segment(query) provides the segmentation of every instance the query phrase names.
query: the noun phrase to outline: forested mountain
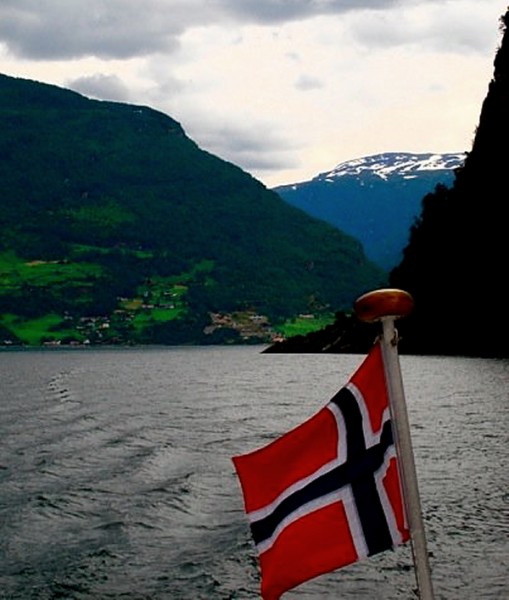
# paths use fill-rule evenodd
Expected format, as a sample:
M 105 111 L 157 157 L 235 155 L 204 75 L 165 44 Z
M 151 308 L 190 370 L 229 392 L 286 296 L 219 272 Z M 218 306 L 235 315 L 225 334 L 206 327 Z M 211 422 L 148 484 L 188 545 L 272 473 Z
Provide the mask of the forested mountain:
M 473 145 L 451 188 L 442 187 L 424 198 L 421 215 L 413 230 L 401 264 L 391 272 L 391 284 L 409 291 L 414 297 L 417 306 L 413 317 L 401 321 L 400 328 L 404 334 L 404 348 L 412 352 L 462 354 L 480 356 L 509 356 L 509 323 L 506 317 L 507 293 L 506 270 L 509 257 L 509 247 L 507 241 L 507 217 L 508 195 L 507 166 L 509 151 L 509 15 L 509 11 L 501 18 L 503 38 L 494 60 L 494 74 L 482 107 Z
M 155 342 L 170 343 L 222 341 L 228 319 L 211 323 L 211 314 L 229 315 L 240 310 L 269 326 L 301 313 L 332 311 L 350 305 L 358 294 L 384 281 L 383 273 L 366 259 L 359 241 L 289 205 L 239 168 L 201 150 L 172 118 L 147 107 L 91 100 L 73 92 L 37 82 L 0 76 L 0 313 L 0 340 L 37 342 L 48 338 L 81 341 Z
M 361 241 L 368 258 L 388 271 L 397 265 L 402 260 L 402 250 L 408 244 L 410 227 L 419 214 L 422 198 L 439 184 L 448 185 L 452 183 L 455 169 L 463 164 L 464 154 L 452 153 L 444 154 L 391 152 L 351 160 L 337 165 L 334 169 L 320 174 L 308 181 L 276 187 L 275 191 L 290 204 L 330 223 Z

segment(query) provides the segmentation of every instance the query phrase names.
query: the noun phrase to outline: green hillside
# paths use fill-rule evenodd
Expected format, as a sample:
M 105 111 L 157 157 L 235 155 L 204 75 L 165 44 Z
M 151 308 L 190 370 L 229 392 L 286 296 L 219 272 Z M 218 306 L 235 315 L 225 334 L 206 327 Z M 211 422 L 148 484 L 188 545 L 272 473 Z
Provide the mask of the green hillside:
M 65 342 L 150 343 L 200 343 L 267 339 L 284 323 L 303 313 L 321 318 L 339 309 L 348 308 L 359 294 L 383 283 L 383 274 L 367 260 L 358 241 L 290 206 L 241 169 L 201 150 L 172 118 L 146 107 L 95 101 L 57 87 L 0 75 L 0 340 L 37 344 L 52 339 Z

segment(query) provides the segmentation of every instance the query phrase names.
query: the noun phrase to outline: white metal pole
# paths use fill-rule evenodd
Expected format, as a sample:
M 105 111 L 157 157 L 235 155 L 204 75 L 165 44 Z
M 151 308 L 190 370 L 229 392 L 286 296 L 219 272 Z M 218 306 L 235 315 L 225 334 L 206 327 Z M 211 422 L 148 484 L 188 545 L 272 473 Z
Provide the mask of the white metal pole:
M 403 491 L 410 534 L 418 590 L 421 600 L 433 600 L 434 597 L 419 494 L 417 477 L 411 440 L 409 423 L 397 348 L 397 332 L 394 325 L 394 317 L 386 317 L 381 319 L 383 328 L 383 340 L 382 349 L 388 390 L 391 406 L 401 473 Z
M 433 600 L 434 598 L 423 522 L 408 417 L 398 354 L 398 340 L 394 322 L 396 318 L 408 315 L 413 309 L 414 304 L 412 296 L 403 290 L 393 289 L 380 289 L 363 295 L 355 303 L 355 311 L 359 319 L 366 322 L 382 322 L 383 330 L 382 351 L 396 445 L 398 454 L 402 488 L 411 541 L 414 565 L 419 596 L 420 600 Z

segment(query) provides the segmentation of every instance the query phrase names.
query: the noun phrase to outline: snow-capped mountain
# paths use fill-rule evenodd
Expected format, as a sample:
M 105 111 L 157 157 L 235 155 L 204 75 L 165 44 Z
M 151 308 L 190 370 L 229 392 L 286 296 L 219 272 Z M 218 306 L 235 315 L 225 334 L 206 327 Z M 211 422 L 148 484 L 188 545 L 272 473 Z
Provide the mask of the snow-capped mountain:
M 368 257 L 387 270 L 399 263 L 402 251 L 407 242 L 411 225 L 420 213 L 422 198 L 439 184 L 450 185 L 454 177 L 454 170 L 463 164 L 464 153 L 424 153 L 420 154 L 395 152 L 374 155 L 343 162 L 331 170 L 320 174 L 308 181 L 276 187 L 275 191 L 286 201 L 312 215 L 327 221 L 361 241 Z
M 385 153 L 348 161 L 340 164 L 330 171 L 319 175 L 314 179 L 332 181 L 339 177 L 352 176 L 360 176 L 370 173 L 385 180 L 397 175 L 407 179 L 418 177 L 424 173 L 448 170 L 452 170 L 462 165 L 464 158 L 464 153 L 433 154 Z

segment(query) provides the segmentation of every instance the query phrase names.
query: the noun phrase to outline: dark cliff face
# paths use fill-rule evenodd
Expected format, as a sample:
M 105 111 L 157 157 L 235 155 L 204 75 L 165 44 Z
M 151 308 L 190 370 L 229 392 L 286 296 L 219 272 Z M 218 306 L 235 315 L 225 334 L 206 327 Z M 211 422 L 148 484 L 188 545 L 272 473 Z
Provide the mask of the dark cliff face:
M 494 61 L 494 75 L 483 103 L 473 144 L 462 168 L 458 170 L 452 187 L 439 189 L 424 198 L 421 216 L 413 230 L 402 261 L 390 276 L 391 285 L 408 290 L 414 297 L 417 306 L 414 315 L 399 326 L 406 336 L 403 348 L 415 353 L 460 354 L 479 356 L 509 356 L 509 326 L 505 317 L 505 284 L 508 255 L 506 216 L 507 188 L 507 159 L 509 139 L 509 56 L 508 12 L 502 18 L 503 32 L 502 41 Z
M 479 123 L 476 133 L 471 152 L 465 164 L 466 168 L 464 176 L 467 181 L 473 181 L 477 174 L 483 175 L 486 168 L 493 172 L 493 176 L 505 180 L 506 177 L 502 167 L 507 164 L 507 151 L 509 128 L 509 35 L 507 28 L 509 21 L 509 11 L 500 19 L 504 30 L 502 41 L 495 57 L 493 78 L 489 85 L 488 92 L 482 106 Z

